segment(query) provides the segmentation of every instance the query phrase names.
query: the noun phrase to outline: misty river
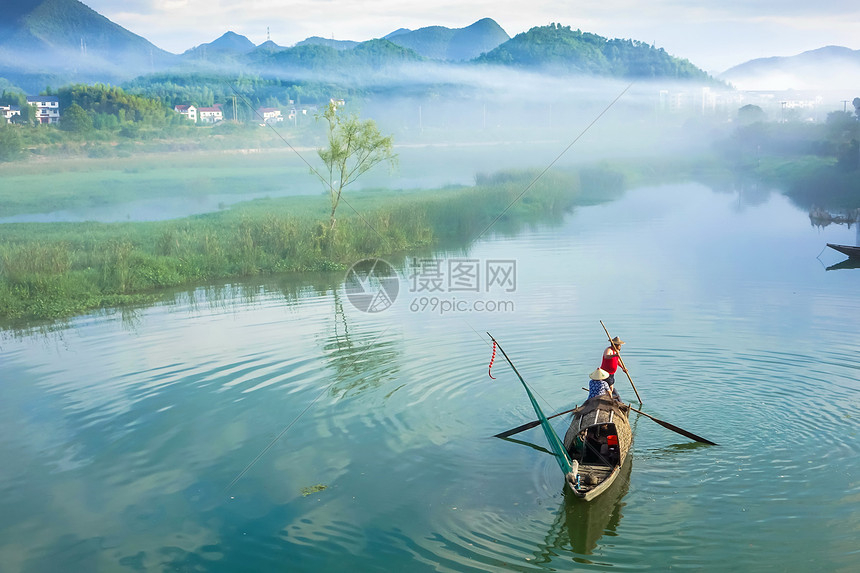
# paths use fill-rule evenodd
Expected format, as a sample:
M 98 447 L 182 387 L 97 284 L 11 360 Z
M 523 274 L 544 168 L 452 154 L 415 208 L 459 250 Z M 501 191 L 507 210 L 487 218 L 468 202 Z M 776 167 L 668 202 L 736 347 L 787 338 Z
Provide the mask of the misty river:
M 778 193 L 759 189 L 719 193 L 696 183 L 633 189 L 613 203 L 578 208 L 559 223 L 537 226 L 510 237 L 489 233 L 472 246 L 389 261 L 400 270 L 398 288 L 390 308 L 364 313 L 343 288 L 344 273 L 282 277 L 180 291 L 162 305 L 82 316 L 60 325 L 2 332 L 0 346 L 0 570 L 44 573 L 55 571 L 547 571 L 692 568 L 713 571 L 851 571 L 860 559 L 860 441 L 857 420 L 860 403 L 860 269 L 838 268 L 843 258 L 824 243 L 858 244 L 854 227 L 812 227 L 807 214 Z M 627 342 L 621 351 L 648 413 L 721 444 L 716 447 L 693 443 L 634 413 L 632 457 L 614 488 L 591 504 L 565 498 L 561 475 L 539 427 L 502 441 L 491 435 L 535 419 L 523 387 L 499 355 L 489 378 L 489 332 L 499 340 L 549 415 L 583 402 L 588 378 L 606 345 L 600 321 Z M 629 383 L 619 372 L 617 387 L 625 401 L 636 401 Z M 568 416 L 552 420 L 563 436 Z

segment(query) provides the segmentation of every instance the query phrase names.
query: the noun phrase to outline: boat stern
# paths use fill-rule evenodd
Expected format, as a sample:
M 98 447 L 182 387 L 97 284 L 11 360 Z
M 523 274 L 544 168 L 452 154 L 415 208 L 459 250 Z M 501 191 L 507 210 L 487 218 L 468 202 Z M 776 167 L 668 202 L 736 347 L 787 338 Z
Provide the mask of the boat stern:
M 570 489 L 576 492 L 579 486 L 579 466 L 578 461 L 572 459 L 571 464 L 571 471 L 565 475 L 565 480 Z

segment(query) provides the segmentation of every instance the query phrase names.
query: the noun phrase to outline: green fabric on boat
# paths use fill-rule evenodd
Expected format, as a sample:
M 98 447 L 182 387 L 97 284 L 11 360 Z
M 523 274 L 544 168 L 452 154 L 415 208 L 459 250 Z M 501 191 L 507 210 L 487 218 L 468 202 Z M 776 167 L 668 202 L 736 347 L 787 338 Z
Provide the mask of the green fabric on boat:
M 571 463 L 568 457 L 562 441 L 552 427 L 543 413 L 540 407 L 525 382 L 520 378 L 527 393 L 546 436 L 550 446 L 563 473 L 566 475 L 572 471 Z

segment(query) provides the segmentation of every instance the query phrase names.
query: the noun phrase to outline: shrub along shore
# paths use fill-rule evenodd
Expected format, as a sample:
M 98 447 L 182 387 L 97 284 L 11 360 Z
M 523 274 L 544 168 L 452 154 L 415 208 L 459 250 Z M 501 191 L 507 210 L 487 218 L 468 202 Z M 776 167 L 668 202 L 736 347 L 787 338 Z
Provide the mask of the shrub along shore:
M 575 206 L 613 200 L 643 171 L 642 167 L 629 171 L 607 164 L 570 171 L 556 171 L 545 174 L 530 188 L 539 171 L 504 172 L 488 176 L 478 176 L 476 186 L 421 192 L 366 191 L 345 195 L 348 204 L 341 206 L 334 231 L 329 231 L 327 197 L 305 196 L 248 201 L 224 211 L 175 220 L 140 223 L 20 223 L 0 225 L 0 319 L 52 319 L 69 317 L 93 310 L 158 300 L 161 289 L 264 274 L 345 269 L 362 258 L 429 249 L 444 243 L 467 247 L 492 222 L 492 233 L 515 233 L 525 225 L 558 221 Z M 665 180 L 669 170 L 657 170 L 650 164 L 645 179 Z M 689 176 L 690 170 L 671 169 L 673 180 L 683 171 Z

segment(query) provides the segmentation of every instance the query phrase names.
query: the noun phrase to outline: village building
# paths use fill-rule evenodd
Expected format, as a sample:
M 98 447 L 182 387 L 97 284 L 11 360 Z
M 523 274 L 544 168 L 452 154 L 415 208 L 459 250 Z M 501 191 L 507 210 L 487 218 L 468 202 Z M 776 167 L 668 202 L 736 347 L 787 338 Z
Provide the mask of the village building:
M 27 96 L 27 103 L 36 108 L 36 120 L 42 124 L 52 124 L 59 123 L 60 119 L 59 102 L 57 96 Z
M 223 121 L 223 113 L 221 108 L 221 104 L 216 104 L 211 107 L 201 107 L 197 110 L 200 123 L 209 124 L 214 124 Z
M 11 105 L 0 105 L 0 113 L 2 113 L 4 118 L 7 123 L 11 123 L 13 116 L 20 116 L 20 107 Z
M 257 110 L 258 117 L 262 117 L 263 123 L 260 125 L 264 125 L 268 124 L 271 125 L 277 123 L 282 122 L 284 119 L 280 110 L 276 108 L 262 107 Z
M 179 104 L 174 107 L 174 111 L 184 116 L 194 123 L 197 123 L 198 119 L 197 113 L 199 109 L 193 105 L 189 105 Z

